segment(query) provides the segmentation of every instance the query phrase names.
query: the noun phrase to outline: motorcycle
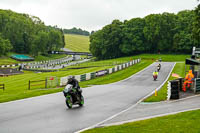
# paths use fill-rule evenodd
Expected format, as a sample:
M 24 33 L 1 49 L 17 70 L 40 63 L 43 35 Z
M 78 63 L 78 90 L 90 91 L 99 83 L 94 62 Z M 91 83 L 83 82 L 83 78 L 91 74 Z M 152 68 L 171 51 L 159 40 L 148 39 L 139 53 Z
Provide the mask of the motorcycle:
M 157 66 L 157 72 L 159 72 L 161 67 L 159 66 Z
M 83 97 L 81 93 L 81 95 L 82 96 L 80 96 L 75 88 L 73 88 L 73 85 L 69 84 L 68 84 L 63 91 L 65 98 L 66 98 L 65 101 L 68 108 L 72 108 L 72 105 L 74 105 L 78 104 L 79 106 L 83 106 L 84 102 L 84 97 Z M 82 93 L 82 90 L 80 90 L 80 94 L 81 92 Z
M 155 80 L 156 82 L 157 76 L 158 75 L 153 75 L 154 82 Z

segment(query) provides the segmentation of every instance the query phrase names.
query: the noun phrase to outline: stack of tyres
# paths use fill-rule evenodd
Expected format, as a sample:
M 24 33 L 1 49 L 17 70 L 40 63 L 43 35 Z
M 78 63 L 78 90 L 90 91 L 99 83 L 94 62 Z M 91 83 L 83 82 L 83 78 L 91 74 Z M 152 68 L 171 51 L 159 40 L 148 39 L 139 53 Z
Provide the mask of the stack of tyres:
M 170 81 L 171 83 L 171 95 L 170 99 L 179 99 L 179 85 L 180 87 L 179 82 L 180 84 L 179 80 L 174 80 Z
M 184 78 L 180 78 L 178 79 L 179 81 L 179 90 L 182 91 L 183 84 L 184 80 Z

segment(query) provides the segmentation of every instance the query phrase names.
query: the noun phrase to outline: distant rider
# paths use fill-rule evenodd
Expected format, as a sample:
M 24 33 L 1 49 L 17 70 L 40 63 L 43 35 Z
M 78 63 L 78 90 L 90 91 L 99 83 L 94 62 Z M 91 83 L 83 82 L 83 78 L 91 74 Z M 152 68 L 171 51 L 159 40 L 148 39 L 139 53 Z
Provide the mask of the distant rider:
M 154 80 L 156 80 L 158 76 L 158 72 L 156 70 L 153 72 L 153 76 Z M 156 77 L 156 78 L 155 79 L 155 77 Z
M 161 66 L 160 62 L 157 67 L 157 70 L 160 71 L 161 67 Z

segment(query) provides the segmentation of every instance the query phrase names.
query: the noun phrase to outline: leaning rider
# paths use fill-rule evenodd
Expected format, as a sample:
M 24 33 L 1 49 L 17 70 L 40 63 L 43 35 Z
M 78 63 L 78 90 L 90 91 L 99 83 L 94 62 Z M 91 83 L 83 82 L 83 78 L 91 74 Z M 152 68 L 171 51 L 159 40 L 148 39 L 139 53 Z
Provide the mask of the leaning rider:
M 161 68 L 161 64 L 159 63 L 157 67 L 159 71 Z
M 74 88 L 76 89 L 80 97 L 81 97 L 81 91 L 78 80 L 76 80 L 74 76 L 70 76 L 69 75 L 67 84 L 71 84 L 73 87 Z

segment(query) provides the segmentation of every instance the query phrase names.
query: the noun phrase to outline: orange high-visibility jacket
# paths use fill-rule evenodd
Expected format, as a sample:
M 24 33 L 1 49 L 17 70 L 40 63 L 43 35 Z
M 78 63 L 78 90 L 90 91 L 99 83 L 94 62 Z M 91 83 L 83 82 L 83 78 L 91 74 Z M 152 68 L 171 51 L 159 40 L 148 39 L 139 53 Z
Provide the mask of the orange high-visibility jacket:
M 194 76 L 192 73 L 192 70 L 189 70 L 189 73 L 186 75 L 185 80 L 186 80 L 190 83 L 192 83 Z

